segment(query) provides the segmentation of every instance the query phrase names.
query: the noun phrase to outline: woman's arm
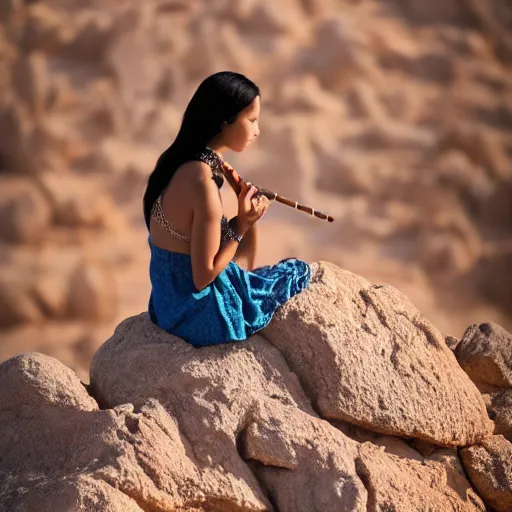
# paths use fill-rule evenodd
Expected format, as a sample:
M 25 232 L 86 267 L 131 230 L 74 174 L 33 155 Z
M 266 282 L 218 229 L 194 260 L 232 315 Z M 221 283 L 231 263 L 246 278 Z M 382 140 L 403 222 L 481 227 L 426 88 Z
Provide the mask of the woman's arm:
M 255 263 L 258 239 L 258 227 L 255 223 L 245 234 L 242 240 L 239 244 L 234 257 L 234 261 L 241 267 L 247 270 L 252 271 L 255 267 Z M 233 217 L 228 223 L 235 229 L 237 217 Z
M 227 241 L 220 250 L 221 222 L 223 212 L 222 205 L 217 186 L 211 178 L 211 170 L 209 166 L 201 162 L 194 162 L 189 165 L 195 166 L 193 183 L 194 193 L 193 216 L 191 235 L 191 259 L 194 284 L 197 290 L 201 290 L 213 281 L 222 270 L 232 261 L 238 247 L 238 242 L 231 240 Z M 231 223 L 233 228 L 238 235 L 244 235 L 247 228 L 241 226 L 235 221 Z

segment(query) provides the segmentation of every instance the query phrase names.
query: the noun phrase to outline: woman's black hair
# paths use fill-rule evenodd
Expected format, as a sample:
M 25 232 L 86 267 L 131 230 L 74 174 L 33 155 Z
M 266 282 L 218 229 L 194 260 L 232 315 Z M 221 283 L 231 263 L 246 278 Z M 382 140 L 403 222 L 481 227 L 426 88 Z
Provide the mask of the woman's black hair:
M 243 75 L 237 73 L 225 71 L 214 74 L 205 79 L 200 85 L 190 101 L 183 116 L 181 127 L 173 143 L 160 156 L 153 171 L 148 177 L 147 184 L 143 199 L 143 208 L 146 225 L 149 231 L 151 211 L 153 204 L 170 181 L 179 166 L 189 160 L 193 160 L 221 130 L 223 122 L 233 123 L 240 112 L 250 105 L 256 96 L 260 96 L 260 91 L 257 85 Z

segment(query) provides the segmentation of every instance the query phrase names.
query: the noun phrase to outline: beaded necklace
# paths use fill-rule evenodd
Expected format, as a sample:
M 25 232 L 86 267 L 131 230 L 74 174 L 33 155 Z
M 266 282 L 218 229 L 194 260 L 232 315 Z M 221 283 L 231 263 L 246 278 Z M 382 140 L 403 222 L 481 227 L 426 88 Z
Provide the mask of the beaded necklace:
M 211 167 L 212 171 L 213 178 L 219 188 L 221 188 L 224 182 L 223 161 L 219 154 L 212 149 L 206 146 L 197 156 L 198 160 L 202 161 Z

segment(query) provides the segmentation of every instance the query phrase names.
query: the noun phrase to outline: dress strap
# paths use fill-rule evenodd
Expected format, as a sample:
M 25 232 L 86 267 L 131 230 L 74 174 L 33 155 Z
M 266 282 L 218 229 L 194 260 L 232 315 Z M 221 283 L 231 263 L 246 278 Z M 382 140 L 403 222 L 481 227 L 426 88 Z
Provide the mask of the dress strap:
M 170 221 L 165 216 L 161 202 L 161 196 L 159 196 L 155 202 L 152 209 L 151 216 L 161 225 L 174 237 L 183 242 L 189 243 L 191 238 L 184 235 L 175 229 Z
M 170 221 L 168 220 L 163 211 L 163 208 L 161 202 L 161 197 L 160 195 L 153 205 L 151 216 L 161 225 L 173 236 L 178 239 L 186 243 L 190 243 L 190 238 L 184 235 L 175 229 Z M 229 229 L 229 225 L 228 220 L 223 214 L 221 221 L 221 241 L 225 240 L 226 236 L 226 233 Z

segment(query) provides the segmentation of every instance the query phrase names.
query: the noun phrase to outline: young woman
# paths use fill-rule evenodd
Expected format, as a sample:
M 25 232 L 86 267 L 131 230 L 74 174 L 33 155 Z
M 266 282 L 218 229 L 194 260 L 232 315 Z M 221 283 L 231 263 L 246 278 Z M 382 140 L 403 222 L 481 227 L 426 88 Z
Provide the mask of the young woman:
M 143 200 L 145 221 L 149 231 L 151 292 L 148 309 L 151 320 L 160 327 L 197 347 L 246 339 L 269 323 L 276 309 L 310 284 L 311 269 L 308 263 L 294 258 L 288 258 L 275 264 L 252 269 L 255 249 L 255 224 L 269 208 L 271 202 L 252 185 L 244 182 L 238 198 L 238 215 L 228 221 L 224 215 L 219 188 L 224 184 L 222 153 L 227 150 L 241 152 L 259 135 L 260 89 L 245 76 L 231 72 L 222 72 L 212 75 L 203 81 L 187 106 L 179 133 L 171 146 L 162 154 L 149 178 Z M 248 269 L 244 269 L 237 262 L 249 260 Z

